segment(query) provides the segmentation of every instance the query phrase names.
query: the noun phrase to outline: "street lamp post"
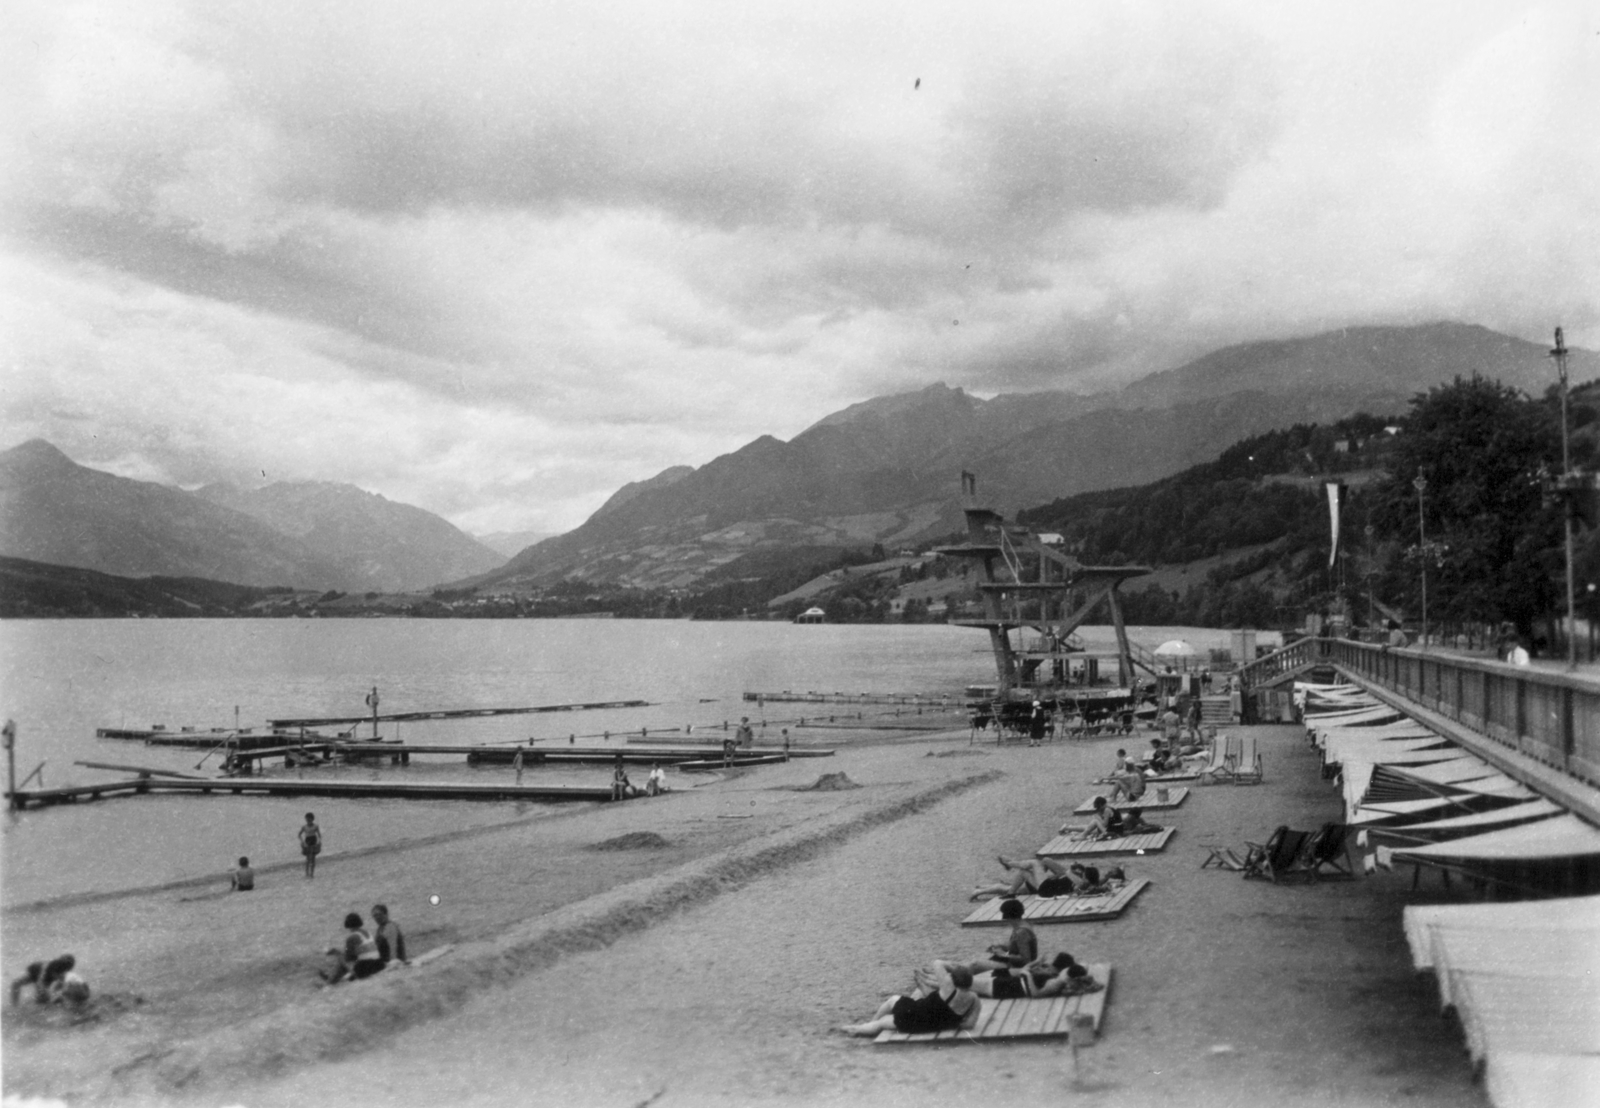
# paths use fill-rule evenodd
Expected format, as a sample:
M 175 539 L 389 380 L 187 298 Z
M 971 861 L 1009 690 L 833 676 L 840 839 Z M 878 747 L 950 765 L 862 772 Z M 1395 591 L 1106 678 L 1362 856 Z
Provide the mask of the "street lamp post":
M 1576 669 L 1576 645 L 1575 598 L 1573 559 L 1573 486 L 1570 461 L 1568 421 L 1568 384 L 1567 355 L 1562 328 L 1556 327 L 1555 332 L 1555 345 L 1549 353 L 1556 362 L 1560 386 L 1562 447 L 1563 451 L 1562 479 L 1564 511 L 1568 663 L 1570 669 Z
M 1366 579 L 1369 604 L 1368 621 L 1368 628 L 1371 629 L 1374 625 L 1374 607 L 1373 580 L 1375 565 L 1373 546 L 1374 527 L 1368 523 L 1364 528 L 1367 550 Z
M 1421 646 L 1424 651 L 1427 647 L 1427 575 L 1426 571 L 1427 559 L 1427 545 L 1425 532 L 1424 496 L 1427 486 L 1427 480 L 1420 470 L 1413 483 L 1418 495 L 1419 511 L 1419 562 L 1421 569 Z

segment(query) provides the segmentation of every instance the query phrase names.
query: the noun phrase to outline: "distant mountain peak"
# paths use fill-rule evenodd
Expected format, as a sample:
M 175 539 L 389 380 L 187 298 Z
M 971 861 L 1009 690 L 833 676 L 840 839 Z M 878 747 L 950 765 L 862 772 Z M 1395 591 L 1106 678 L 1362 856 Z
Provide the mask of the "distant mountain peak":
M 26 441 L 0 454 L 0 458 L 17 463 L 33 466 L 45 465 L 74 466 L 78 464 L 58 448 L 43 438 L 35 438 Z

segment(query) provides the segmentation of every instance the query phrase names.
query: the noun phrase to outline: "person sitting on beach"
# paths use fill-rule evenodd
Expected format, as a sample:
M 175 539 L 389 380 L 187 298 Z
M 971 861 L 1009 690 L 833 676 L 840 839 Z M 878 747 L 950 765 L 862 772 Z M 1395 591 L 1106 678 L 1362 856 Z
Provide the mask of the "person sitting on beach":
M 230 876 L 231 891 L 252 891 L 254 887 L 254 870 L 250 867 L 248 858 L 241 856 L 238 861 L 238 868 L 233 871 Z
M 1023 922 L 1024 906 L 1018 899 L 1011 898 L 1002 902 L 999 915 L 1012 927 L 1008 942 L 990 945 L 986 957 L 974 961 L 966 967 L 973 973 L 1004 968 L 1018 968 L 1028 965 L 1038 958 L 1038 948 L 1037 937 L 1033 929 Z
M 1094 801 L 1093 821 L 1083 832 L 1081 837 L 1085 839 L 1109 839 L 1162 831 L 1160 826 L 1146 823 L 1136 808 L 1123 813 L 1111 805 L 1104 798 L 1097 796 Z
M 377 904 L 372 907 L 371 914 L 374 927 L 373 936 L 382 965 L 388 966 L 392 962 L 407 963 L 405 940 L 402 931 L 390 917 L 387 905 Z
M 1127 773 L 1133 764 L 1128 758 L 1126 748 L 1119 748 L 1116 752 L 1116 759 L 1113 769 L 1105 780 L 1109 781 Z
M 1146 792 L 1146 778 L 1138 766 L 1130 766 L 1126 772 L 1111 779 L 1112 791 L 1109 799 L 1113 802 L 1121 800 L 1137 800 Z
M 376 941 L 364 927 L 362 917 L 357 913 L 351 912 L 344 918 L 344 926 L 347 932 L 340 945 L 331 948 L 326 952 L 338 960 L 330 970 L 323 971 L 319 974 L 328 984 L 335 984 L 343 980 L 356 980 L 371 976 L 384 968 Z
M 82 1007 L 89 999 L 90 991 L 86 981 L 75 972 L 75 955 L 66 954 L 49 961 L 29 963 L 25 974 L 13 981 L 11 988 L 11 1001 L 14 1006 L 20 1003 L 23 989 L 32 987 L 34 1001 L 40 1004 L 61 1003 L 74 1008 Z
M 969 899 L 975 901 L 1003 897 L 1013 898 L 1026 893 L 1048 898 L 1068 895 L 1073 892 L 1074 884 L 1065 865 L 1054 859 L 1031 858 L 1016 863 L 1003 856 L 998 856 L 999 863 L 1011 876 L 1005 881 L 975 888 Z
M 941 970 L 937 977 L 937 985 L 920 996 L 894 995 L 886 999 L 871 1019 L 862 1023 L 840 1027 L 845 1033 L 860 1036 L 874 1036 L 887 1029 L 911 1034 L 932 1033 L 974 1026 L 981 1010 L 981 1002 L 972 989 L 973 975 L 966 967 L 954 965 Z
M 652 768 L 646 783 L 646 791 L 648 795 L 655 796 L 668 790 L 666 775 L 664 770 L 659 763 L 652 763 Z
M 611 800 L 622 800 L 634 794 L 634 790 L 627 775 L 622 754 L 619 752 L 616 756 L 611 783 Z
M 13 981 L 11 987 L 11 1001 L 13 1005 L 20 1004 L 23 989 L 32 987 L 33 999 L 40 1004 L 49 1003 L 55 985 L 64 974 L 71 971 L 75 965 L 75 956 L 68 954 L 46 962 L 33 962 L 28 965 L 25 974 Z
M 72 1009 L 81 1009 L 87 1005 L 90 997 L 90 989 L 85 979 L 75 972 L 75 957 L 69 954 L 57 959 L 46 968 L 46 976 L 50 976 L 47 999 L 48 1003 L 61 1004 Z

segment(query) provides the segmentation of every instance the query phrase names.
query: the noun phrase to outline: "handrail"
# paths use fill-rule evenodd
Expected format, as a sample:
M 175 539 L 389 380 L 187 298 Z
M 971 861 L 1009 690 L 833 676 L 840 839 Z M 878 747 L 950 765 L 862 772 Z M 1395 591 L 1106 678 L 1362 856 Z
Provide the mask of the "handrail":
M 1303 638 L 1259 658 L 1246 662 L 1239 667 L 1236 674 L 1243 688 L 1247 689 L 1275 679 L 1288 673 L 1326 660 L 1327 652 L 1322 645 L 1330 640 Z
M 1525 756 L 1592 785 L 1600 785 L 1600 681 L 1574 674 L 1516 666 L 1491 660 L 1405 648 L 1390 648 L 1343 639 L 1301 640 L 1315 645 L 1317 658 L 1433 712 L 1498 747 Z

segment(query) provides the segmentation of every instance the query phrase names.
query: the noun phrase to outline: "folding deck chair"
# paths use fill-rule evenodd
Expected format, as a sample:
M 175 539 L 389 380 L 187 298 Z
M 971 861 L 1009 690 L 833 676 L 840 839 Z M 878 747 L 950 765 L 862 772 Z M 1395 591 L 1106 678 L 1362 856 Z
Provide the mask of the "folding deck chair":
M 1219 734 L 1213 741 L 1210 762 L 1198 772 L 1197 781 L 1201 784 L 1210 784 L 1233 777 L 1234 771 L 1233 766 L 1237 761 L 1239 750 L 1238 740 L 1230 734 Z
M 1233 767 L 1232 776 L 1232 784 L 1261 784 L 1263 779 L 1263 762 L 1258 750 L 1255 735 L 1242 736 L 1239 755 Z
M 1344 823 L 1328 822 L 1312 835 L 1305 847 L 1304 867 L 1311 882 L 1318 880 L 1324 866 L 1329 867 L 1334 874 L 1355 877 L 1346 847 L 1348 828 Z
M 1310 833 L 1291 829 L 1286 825 L 1280 825 L 1264 844 L 1247 843 L 1248 852 L 1244 862 L 1243 876 L 1247 879 L 1254 877 L 1266 878 L 1276 883 L 1304 865 L 1303 856 Z

